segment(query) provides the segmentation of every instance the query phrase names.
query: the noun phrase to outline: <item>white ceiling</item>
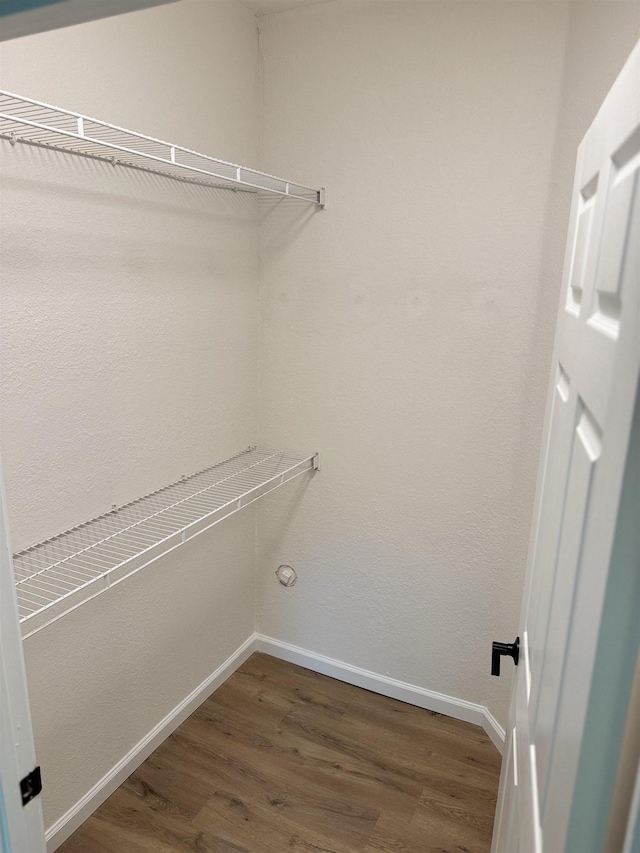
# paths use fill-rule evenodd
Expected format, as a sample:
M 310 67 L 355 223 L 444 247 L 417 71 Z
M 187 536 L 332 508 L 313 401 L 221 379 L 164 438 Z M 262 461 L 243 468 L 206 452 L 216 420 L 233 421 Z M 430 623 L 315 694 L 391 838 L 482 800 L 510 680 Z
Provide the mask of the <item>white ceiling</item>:
M 240 0 L 243 4 L 251 9 L 257 15 L 261 15 L 319 3 L 328 2 L 328 0 Z

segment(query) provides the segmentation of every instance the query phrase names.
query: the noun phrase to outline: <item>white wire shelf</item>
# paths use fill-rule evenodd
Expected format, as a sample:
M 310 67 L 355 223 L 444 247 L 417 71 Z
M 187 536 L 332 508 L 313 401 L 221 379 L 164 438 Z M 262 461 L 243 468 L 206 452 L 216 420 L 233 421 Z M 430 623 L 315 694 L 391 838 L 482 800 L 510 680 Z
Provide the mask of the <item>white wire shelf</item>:
M 285 483 L 319 467 L 319 454 L 305 457 L 250 448 L 236 456 L 212 466 L 18 553 L 13 558 L 19 611 L 23 637 L 30 636 L 72 610 L 134 574 L 168 552 L 207 530 Z
M 324 188 L 317 189 L 212 157 L 77 113 L 5 91 L 0 89 L 0 136 L 7 138 L 13 143 L 21 142 L 63 150 L 71 153 L 107 160 L 113 164 L 154 172 L 173 179 L 222 188 L 251 192 L 265 192 L 304 201 L 324 207 L 326 196 Z

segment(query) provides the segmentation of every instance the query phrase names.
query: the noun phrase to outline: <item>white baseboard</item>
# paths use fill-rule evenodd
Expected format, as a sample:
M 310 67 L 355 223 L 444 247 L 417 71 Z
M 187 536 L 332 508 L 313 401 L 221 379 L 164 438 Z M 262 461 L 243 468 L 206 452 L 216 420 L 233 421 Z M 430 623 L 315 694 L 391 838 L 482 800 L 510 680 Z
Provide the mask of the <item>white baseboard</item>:
M 369 671 L 260 634 L 256 634 L 256 650 L 368 690 L 423 708 L 478 725 L 483 727 L 501 754 L 504 746 L 504 730 L 485 706 L 459 699 Z
M 235 652 L 167 715 L 143 738 L 68 811 L 46 831 L 47 852 L 53 853 L 124 781 L 180 724 L 242 665 L 255 650 L 255 634 L 252 634 Z
M 504 749 L 505 731 L 486 707 L 381 675 L 260 634 L 252 634 L 230 657 L 196 688 L 143 738 L 69 810 L 46 831 L 47 851 L 53 853 L 125 780 L 163 741 L 249 658 L 254 651 L 259 651 L 353 685 L 426 709 L 482 726 L 500 752 Z
M 484 707 L 484 718 L 482 725 L 485 731 L 501 754 L 503 754 L 505 741 L 505 730 L 491 713 L 488 708 Z

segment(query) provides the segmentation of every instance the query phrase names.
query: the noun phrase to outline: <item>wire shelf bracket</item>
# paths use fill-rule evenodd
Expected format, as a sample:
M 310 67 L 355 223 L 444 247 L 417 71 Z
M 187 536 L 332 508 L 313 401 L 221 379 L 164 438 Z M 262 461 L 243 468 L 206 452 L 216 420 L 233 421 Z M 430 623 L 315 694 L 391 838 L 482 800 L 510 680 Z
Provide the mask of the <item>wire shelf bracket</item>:
M 319 455 L 303 456 L 260 450 L 253 447 L 230 458 L 33 546 L 14 555 L 13 561 L 19 613 L 23 637 L 28 637 L 202 533 L 293 479 L 319 469 Z
M 308 202 L 322 208 L 326 207 L 326 190 L 313 188 L 252 169 L 198 153 L 192 150 L 70 111 L 0 89 L 0 137 L 8 138 L 11 143 L 22 142 L 109 161 L 113 164 L 156 173 L 172 179 L 219 188 L 258 193 L 263 192 Z

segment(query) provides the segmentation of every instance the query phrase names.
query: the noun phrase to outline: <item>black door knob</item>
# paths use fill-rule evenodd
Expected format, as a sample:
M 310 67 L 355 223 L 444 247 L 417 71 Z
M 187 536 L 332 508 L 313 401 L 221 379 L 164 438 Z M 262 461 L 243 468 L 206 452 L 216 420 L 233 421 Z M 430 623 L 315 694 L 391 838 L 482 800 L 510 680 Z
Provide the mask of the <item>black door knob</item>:
M 496 676 L 500 676 L 500 659 L 502 655 L 512 656 L 515 665 L 518 665 L 519 657 L 519 637 L 517 637 L 514 643 L 508 643 L 492 642 L 491 669 L 491 675 Z

